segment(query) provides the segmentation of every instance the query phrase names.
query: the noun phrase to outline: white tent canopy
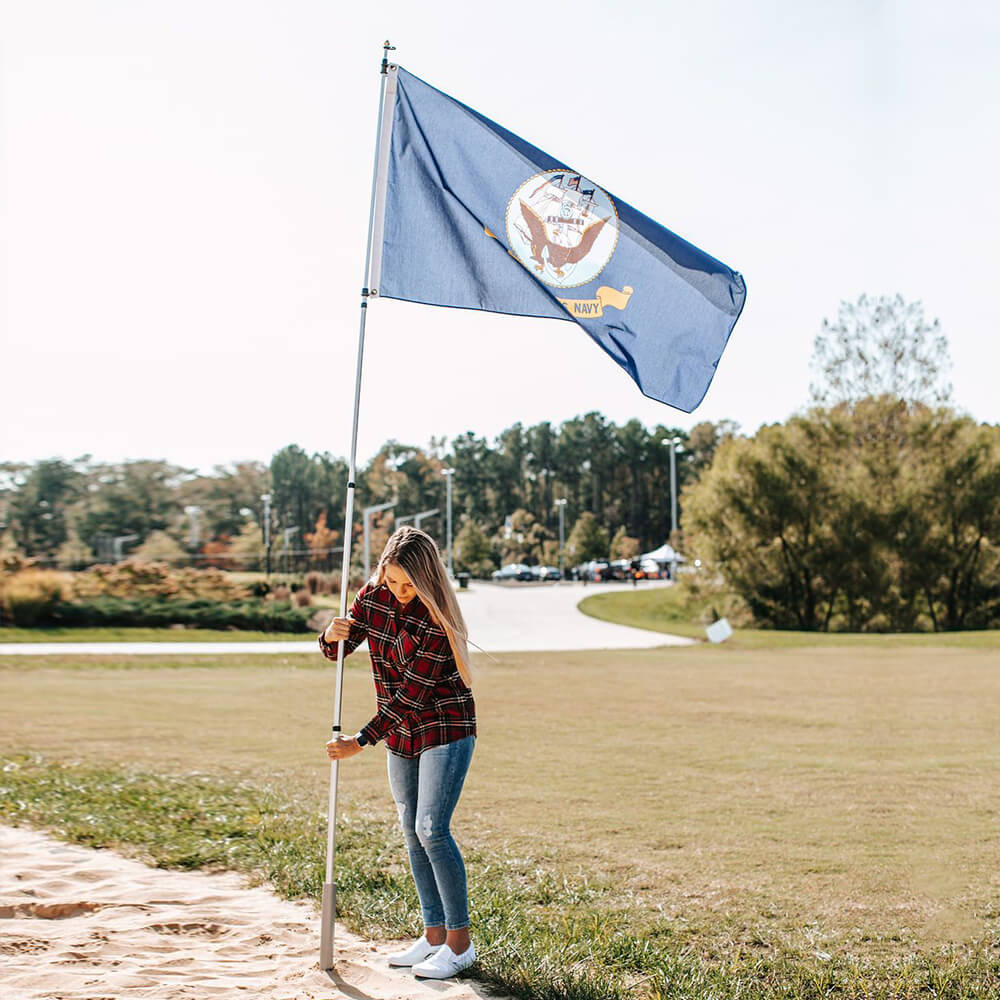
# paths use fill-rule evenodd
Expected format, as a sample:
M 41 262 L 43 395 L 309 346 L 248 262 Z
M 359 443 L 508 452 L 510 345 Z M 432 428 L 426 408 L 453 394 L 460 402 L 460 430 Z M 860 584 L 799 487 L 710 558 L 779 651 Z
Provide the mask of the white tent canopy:
M 653 560 L 659 563 L 682 562 L 686 561 L 683 556 L 676 552 L 668 543 L 664 543 L 661 547 L 640 555 L 640 560 Z

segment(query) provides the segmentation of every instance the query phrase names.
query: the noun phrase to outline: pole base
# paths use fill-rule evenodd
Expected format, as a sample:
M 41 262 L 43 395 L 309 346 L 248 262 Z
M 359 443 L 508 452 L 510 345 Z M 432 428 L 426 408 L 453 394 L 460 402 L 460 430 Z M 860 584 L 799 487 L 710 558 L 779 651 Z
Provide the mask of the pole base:
M 334 961 L 334 936 L 336 909 L 336 886 L 331 883 L 324 883 L 322 898 L 320 957 L 319 967 L 321 971 L 328 972 L 333 969 Z

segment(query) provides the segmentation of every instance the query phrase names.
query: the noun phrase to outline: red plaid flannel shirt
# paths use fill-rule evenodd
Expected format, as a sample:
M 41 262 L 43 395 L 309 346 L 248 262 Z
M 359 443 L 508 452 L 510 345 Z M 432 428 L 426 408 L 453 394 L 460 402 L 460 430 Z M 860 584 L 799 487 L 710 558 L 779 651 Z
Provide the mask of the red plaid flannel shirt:
M 406 757 L 415 757 L 428 748 L 453 742 L 476 733 L 475 704 L 471 690 L 461 678 L 445 632 L 432 619 L 425 605 L 416 596 L 405 607 L 397 601 L 387 586 L 366 583 L 358 593 L 349 613 L 354 622 L 345 645 L 345 657 L 367 638 L 379 711 L 361 731 L 370 743 L 385 738 L 387 747 L 395 754 Z M 326 643 L 322 632 L 319 637 L 320 648 L 327 658 L 336 661 L 338 643 Z

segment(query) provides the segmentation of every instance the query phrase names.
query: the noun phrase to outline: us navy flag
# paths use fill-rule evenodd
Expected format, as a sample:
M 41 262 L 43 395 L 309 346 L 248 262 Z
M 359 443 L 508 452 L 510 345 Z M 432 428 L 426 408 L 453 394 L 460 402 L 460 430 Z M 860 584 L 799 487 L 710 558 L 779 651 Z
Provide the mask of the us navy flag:
M 743 277 L 598 186 L 594 181 L 400 68 L 388 67 L 377 171 L 370 285 L 378 296 L 438 305 L 575 321 L 633 378 L 644 394 L 689 413 L 704 397 L 746 297 Z

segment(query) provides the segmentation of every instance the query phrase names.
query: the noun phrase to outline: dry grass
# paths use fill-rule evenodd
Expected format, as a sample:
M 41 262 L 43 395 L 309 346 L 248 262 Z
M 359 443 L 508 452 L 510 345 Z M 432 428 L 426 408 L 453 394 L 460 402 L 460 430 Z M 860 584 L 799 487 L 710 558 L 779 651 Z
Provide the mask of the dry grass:
M 872 960 L 998 935 L 1000 819 L 1000 684 L 995 651 L 927 646 L 917 648 L 693 649 L 517 655 L 478 660 L 479 745 L 455 825 L 461 839 L 482 851 L 501 844 L 570 874 L 597 873 L 620 884 L 620 896 L 705 957 L 790 949 L 860 955 Z M 37 751 L 60 759 L 136 765 L 167 774 L 198 770 L 281 782 L 324 807 L 329 770 L 322 747 L 332 714 L 333 674 L 317 657 L 209 657 L 0 659 L 0 751 Z M 392 813 L 385 784 L 383 751 L 355 758 L 342 769 L 342 808 Z M 365 661 L 357 658 L 345 675 L 345 729 L 366 722 L 373 702 Z

